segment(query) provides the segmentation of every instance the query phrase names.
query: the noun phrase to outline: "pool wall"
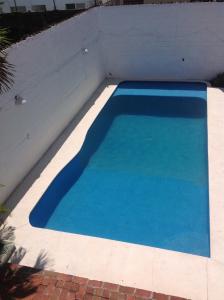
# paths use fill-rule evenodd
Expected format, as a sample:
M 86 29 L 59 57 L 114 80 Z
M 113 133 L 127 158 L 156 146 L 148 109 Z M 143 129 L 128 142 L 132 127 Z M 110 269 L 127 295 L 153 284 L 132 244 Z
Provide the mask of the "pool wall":
M 31 213 L 29 220 L 32 226 L 104 238 L 173 250 L 210 257 L 209 234 L 207 128 L 207 87 L 204 83 L 146 82 L 129 82 L 120 83 L 89 129 L 80 150 L 66 166 L 56 176 Z
M 15 65 L 15 83 L 10 91 L 0 96 L 0 135 L 1 139 L 0 152 L 0 183 L 5 185 L 1 190 L 1 199 L 2 203 L 45 152 L 69 122 L 80 110 L 100 84 L 106 76 L 123 80 L 207 80 L 224 69 L 223 30 L 224 3 L 185 3 L 180 4 L 104 7 L 96 8 L 70 19 L 43 32 L 14 45 L 9 50 L 9 61 Z M 28 101 L 25 105 L 15 105 L 14 97 L 18 94 Z M 83 51 L 88 48 L 88 52 Z
M 151 5 L 135 5 L 125 6 L 103 7 L 99 10 L 99 24 L 101 32 L 101 40 L 107 76 L 111 76 L 125 80 L 209 80 L 219 72 L 223 72 L 224 66 L 224 59 L 223 44 L 224 33 L 221 31 L 224 12 L 224 3 L 179 3 L 175 4 Z

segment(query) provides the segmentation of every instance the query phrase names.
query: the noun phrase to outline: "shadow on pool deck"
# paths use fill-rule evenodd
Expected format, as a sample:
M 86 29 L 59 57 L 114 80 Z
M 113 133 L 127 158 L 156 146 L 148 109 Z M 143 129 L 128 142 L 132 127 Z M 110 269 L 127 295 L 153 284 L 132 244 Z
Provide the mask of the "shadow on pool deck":
M 29 268 L 21 265 L 21 266 L 18 265 L 22 260 L 26 254 L 26 249 L 19 247 L 14 253 L 10 259 L 11 263 L 5 265 L 0 268 L 0 299 L 3 300 L 26 299 L 30 299 L 38 292 L 39 284 L 39 279 L 38 279 L 41 275 L 41 270 L 47 268 L 52 262 L 49 260 L 45 251 L 41 251 L 37 258 L 33 268 Z
M 1 218 L 2 221 L 6 220 L 10 213 L 15 207 L 18 203 L 35 181 L 35 180 L 39 178 L 41 173 L 45 168 L 58 151 L 77 125 L 87 112 L 94 104 L 96 100 L 106 87 L 110 84 L 116 84 L 120 83 L 116 80 L 109 80 L 105 79 L 98 88 L 93 94 L 91 98 L 86 102 L 79 112 L 59 135 L 54 142 L 46 151 L 40 159 L 34 165 L 29 172 L 21 181 L 10 195 L 4 204 L 7 210 Z

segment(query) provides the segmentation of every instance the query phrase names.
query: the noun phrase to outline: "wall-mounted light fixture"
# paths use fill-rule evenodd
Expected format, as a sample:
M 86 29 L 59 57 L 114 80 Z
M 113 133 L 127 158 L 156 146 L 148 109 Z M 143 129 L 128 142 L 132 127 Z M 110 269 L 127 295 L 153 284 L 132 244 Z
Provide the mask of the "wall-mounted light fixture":
M 89 50 L 87 49 L 89 48 L 82 48 L 82 50 L 83 54 L 87 54 Z
M 14 100 L 15 98 L 15 105 L 21 105 L 26 103 L 27 102 L 24 98 L 19 95 L 15 95 Z

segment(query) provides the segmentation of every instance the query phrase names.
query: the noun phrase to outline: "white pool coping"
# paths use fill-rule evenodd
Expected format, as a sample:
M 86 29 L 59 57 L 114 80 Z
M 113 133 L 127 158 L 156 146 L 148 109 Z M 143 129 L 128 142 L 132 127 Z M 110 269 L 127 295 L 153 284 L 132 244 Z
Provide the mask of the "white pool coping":
M 208 87 L 208 142 L 209 164 L 210 226 L 211 259 L 204 257 L 139 245 L 75 234 L 66 233 L 32 227 L 29 222 L 29 214 L 58 172 L 71 160 L 81 147 L 88 129 L 117 86 L 117 83 L 109 83 L 105 82 L 93 96 L 94 103 L 68 137 L 41 173 L 24 194 L 10 216 L 7 220 L 8 224 L 16 227 L 16 246 L 25 248 L 27 252 L 20 263 L 32 267 L 41 251 L 45 251 L 50 262 L 45 268 L 51 270 L 124 285 L 136 287 L 172 295 L 180 296 L 195 300 L 224 300 L 224 92 L 219 89 Z M 22 185 L 30 185 L 26 178 Z M 38 165 L 32 170 L 38 172 Z M 42 160 L 46 159 L 45 155 Z

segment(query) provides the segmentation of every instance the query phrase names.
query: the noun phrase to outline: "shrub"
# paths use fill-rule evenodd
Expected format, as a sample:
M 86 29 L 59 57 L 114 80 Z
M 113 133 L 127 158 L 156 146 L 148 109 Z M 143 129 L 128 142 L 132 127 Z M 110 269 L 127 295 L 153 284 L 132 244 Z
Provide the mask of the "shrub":
M 224 87 L 224 73 L 221 73 L 219 74 L 211 80 L 210 81 L 211 85 L 215 87 Z

